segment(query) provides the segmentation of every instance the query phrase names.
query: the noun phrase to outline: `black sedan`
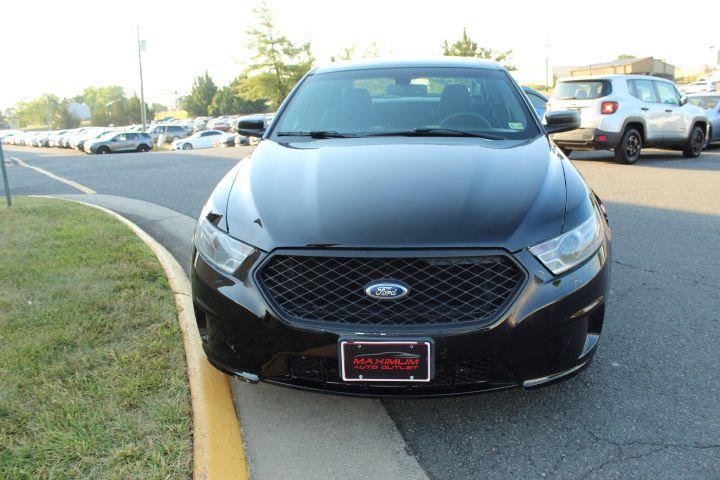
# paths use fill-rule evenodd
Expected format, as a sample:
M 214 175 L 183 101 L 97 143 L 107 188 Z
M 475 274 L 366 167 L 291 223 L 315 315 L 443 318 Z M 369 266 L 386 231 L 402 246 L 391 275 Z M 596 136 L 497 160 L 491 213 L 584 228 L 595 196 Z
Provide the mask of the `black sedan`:
M 577 128 L 580 120 L 576 112 L 548 112 L 543 126 L 523 93 L 504 68 L 493 62 L 449 58 L 420 62 L 378 62 L 338 65 L 312 70 L 291 93 L 268 128 L 262 118 L 240 121 L 239 134 L 263 137 L 256 149 L 223 178 L 204 207 L 194 237 L 192 272 L 193 298 L 198 327 L 208 359 L 219 369 L 244 379 L 332 393 L 374 396 L 451 395 L 545 385 L 577 373 L 591 362 L 602 332 L 610 269 L 610 231 L 603 205 L 561 151 L 551 143 L 547 134 Z

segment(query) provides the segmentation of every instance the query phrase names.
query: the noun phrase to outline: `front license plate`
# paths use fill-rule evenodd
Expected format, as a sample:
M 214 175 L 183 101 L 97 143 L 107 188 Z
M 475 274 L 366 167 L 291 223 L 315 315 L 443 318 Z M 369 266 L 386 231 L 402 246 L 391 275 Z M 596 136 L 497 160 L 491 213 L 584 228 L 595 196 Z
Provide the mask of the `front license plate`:
M 348 341 L 340 341 L 340 355 L 341 373 L 343 381 L 382 382 L 430 382 L 432 369 L 431 343 L 426 341 Z

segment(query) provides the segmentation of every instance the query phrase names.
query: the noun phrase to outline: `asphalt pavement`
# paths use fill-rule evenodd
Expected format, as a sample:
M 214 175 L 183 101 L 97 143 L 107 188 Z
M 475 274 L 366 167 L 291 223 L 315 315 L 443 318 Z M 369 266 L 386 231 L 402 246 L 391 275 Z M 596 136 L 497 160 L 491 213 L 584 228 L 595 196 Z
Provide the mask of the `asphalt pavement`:
M 611 290 L 600 348 L 591 367 L 568 382 L 532 391 L 519 390 L 451 399 L 381 401 L 410 452 L 431 479 L 557 478 L 561 479 L 604 478 L 643 479 L 720 478 L 720 354 L 717 349 L 720 333 L 720 149 L 711 149 L 695 160 L 684 159 L 679 153 L 648 151 L 635 166 L 615 164 L 606 152 L 572 154 L 574 163 L 607 205 L 613 232 L 614 251 Z M 134 198 L 195 218 L 215 183 L 248 152 L 250 148 L 92 156 L 51 149 L 7 149 L 5 154 L 87 186 L 101 194 Z M 79 193 L 71 187 L 12 162 L 8 169 L 13 195 Z M 299 407 L 321 402 L 316 395 L 263 386 L 278 398 L 293 398 Z M 175 237 L 171 250 L 184 265 L 190 245 Z M 345 426 L 364 425 L 363 408 L 353 408 Z M 299 410 L 292 427 L 301 429 L 304 411 Z M 359 435 L 375 435 L 358 427 Z

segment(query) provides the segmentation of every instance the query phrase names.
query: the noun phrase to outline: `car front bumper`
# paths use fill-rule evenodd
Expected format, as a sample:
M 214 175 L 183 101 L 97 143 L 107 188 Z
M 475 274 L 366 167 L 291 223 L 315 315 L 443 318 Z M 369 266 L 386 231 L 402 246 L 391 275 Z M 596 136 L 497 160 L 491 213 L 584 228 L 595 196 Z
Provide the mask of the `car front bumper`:
M 242 279 L 221 274 L 193 250 L 192 280 L 193 300 L 198 327 L 208 359 L 218 369 L 251 382 L 261 381 L 301 389 L 356 396 L 447 396 L 494 391 L 522 386 L 532 388 L 556 382 L 576 374 L 589 364 L 596 350 L 602 330 L 610 271 L 610 239 L 583 265 L 556 278 L 526 250 L 512 256 L 526 270 L 527 280 L 515 300 L 491 325 L 454 327 L 450 325 L 417 327 L 411 332 L 381 332 L 370 326 L 328 325 L 320 328 L 288 322 L 278 316 L 257 287 L 251 273 Z M 339 339 L 350 337 L 367 339 L 427 338 L 433 341 L 436 361 L 436 375 L 430 383 L 406 383 L 398 382 L 372 383 L 344 382 L 338 378 Z M 252 268 L 263 261 L 259 257 Z
M 575 130 L 551 135 L 550 137 L 553 142 L 560 147 L 572 150 L 607 150 L 616 148 L 621 143 L 622 133 L 605 131 L 597 128 L 581 128 Z

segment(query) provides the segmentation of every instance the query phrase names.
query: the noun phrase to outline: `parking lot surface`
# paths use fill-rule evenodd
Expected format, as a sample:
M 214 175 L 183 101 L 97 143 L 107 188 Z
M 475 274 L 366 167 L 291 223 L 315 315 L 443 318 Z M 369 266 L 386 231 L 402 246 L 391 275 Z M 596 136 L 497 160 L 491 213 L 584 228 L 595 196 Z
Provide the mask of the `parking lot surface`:
M 720 149 L 711 149 L 690 161 L 675 152 L 648 151 L 635 166 L 615 164 L 608 153 L 577 153 L 571 158 L 607 206 L 614 237 L 611 292 L 600 348 L 590 369 L 564 383 L 533 391 L 520 390 L 451 399 L 381 401 L 409 450 L 431 479 L 510 478 L 658 478 L 720 478 L 720 354 L 717 349 L 720 334 Z M 82 184 L 102 194 L 140 199 L 195 218 L 213 186 L 250 148 L 237 149 L 92 156 L 51 149 L 7 149 L 6 155 Z M 12 162 L 8 170 L 13 194 L 56 194 L 79 193 L 71 187 Z M 363 415 L 363 408 L 351 409 L 358 414 L 335 428 L 348 428 L 348 442 L 336 448 L 355 448 L 374 439 L 363 437 Z M 317 400 L 316 394 L 292 392 L 292 401 L 282 402 L 285 417 L 304 411 Z M 171 249 L 184 264 L 189 255 L 189 242 Z M 343 397 L 332 400 L 333 408 L 341 408 Z M 277 387 L 274 394 L 281 398 L 287 391 Z M 307 452 L 313 445 L 297 445 Z M 293 418 L 294 429 L 303 420 Z M 242 398 L 235 400 L 242 411 Z M 280 425 L 274 435 L 283 433 Z

